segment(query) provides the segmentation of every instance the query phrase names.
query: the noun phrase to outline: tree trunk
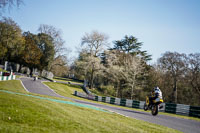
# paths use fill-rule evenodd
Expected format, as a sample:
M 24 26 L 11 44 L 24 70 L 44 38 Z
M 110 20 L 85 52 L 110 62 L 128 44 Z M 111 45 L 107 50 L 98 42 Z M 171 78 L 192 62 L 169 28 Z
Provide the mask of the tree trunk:
M 19 66 L 18 72 L 21 72 L 22 66 L 20 63 Z
M 134 87 L 135 84 L 134 84 L 136 77 L 135 79 L 136 75 L 137 74 L 134 74 L 132 83 L 131 88 L 131 101 L 133 99 L 133 95 Z
M 91 86 L 90 84 L 90 89 L 93 89 L 94 85 L 94 77 L 95 69 L 93 64 L 92 69 L 90 80 Z
M 118 97 L 119 89 L 119 83 L 117 83 L 116 93 L 116 97 Z
M 177 103 L 177 81 L 178 80 L 174 79 L 174 87 L 173 91 L 174 95 L 174 102 Z
M 133 98 L 133 94 L 134 84 L 132 84 L 131 89 L 131 101 Z
M 90 84 L 90 89 L 93 89 L 93 82 L 94 78 L 93 80 L 94 76 L 94 72 L 93 69 L 91 73 Z
M 33 72 L 33 68 L 30 68 L 30 75 L 32 78 Z

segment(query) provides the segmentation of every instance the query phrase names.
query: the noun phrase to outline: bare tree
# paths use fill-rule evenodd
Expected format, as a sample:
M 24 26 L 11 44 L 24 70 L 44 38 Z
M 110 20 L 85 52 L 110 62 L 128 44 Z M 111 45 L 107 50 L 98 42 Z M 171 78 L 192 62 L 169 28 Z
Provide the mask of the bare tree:
M 82 73 L 83 76 L 84 74 L 84 80 L 88 80 L 90 85 L 89 86 L 92 90 L 94 85 L 94 80 L 96 76 L 102 69 L 103 65 L 101 63 L 101 59 L 98 57 L 88 55 L 90 56 L 87 55 L 89 54 L 83 51 L 79 56 L 80 56 L 78 60 L 76 61 L 75 65 L 80 73 Z
M 20 6 L 23 2 L 23 0 L 0 0 L 0 14 L 1 16 L 3 11 L 4 12 L 7 7 L 9 11 L 13 6 L 15 6 L 19 7 L 19 4 Z
M 106 34 L 98 32 L 99 31 L 92 31 L 91 34 L 87 33 L 85 33 L 85 34 L 82 38 L 82 43 L 81 41 L 82 46 L 85 46 L 86 44 L 86 47 L 83 47 L 89 51 L 87 52 L 94 56 L 98 56 L 100 53 L 101 52 L 102 52 L 105 47 L 106 46 L 108 45 L 107 40 L 108 40 L 108 36 Z
M 130 91 L 131 97 L 131 99 L 133 99 L 134 89 L 136 89 L 137 84 L 138 86 L 137 81 L 138 81 L 137 78 L 142 72 L 143 69 L 144 71 L 144 65 L 143 67 L 141 59 L 135 56 L 131 56 L 129 53 L 127 56 L 126 54 L 126 59 L 124 61 L 124 65 L 125 69 L 124 73 L 124 77 L 127 83 L 126 84 L 127 86 L 131 88 L 131 93 Z
M 188 64 L 189 76 L 189 80 L 191 85 L 193 89 L 195 89 L 199 96 L 200 96 L 200 53 L 194 53 L 196 54 L 191 54 L 188 56 L 188 60 L 189 66 Z
M 177 103 L 177 83 L 180 77 L 184 75 L 186 71 L 186 65 L 187 65 L 185 61 L 186 55 L 184 54 L 180 54 L 176 52 L 168 52 L 164 53 L 162 57 L 159 60 L 160 65 L 162 69 L 164 69 L 166 73 L 169 73 L 173 80 L 173 90 L 174 102 Z
M 105 68 L 106 76 L 115 84 L 116 92 L 116 96 L 119 96 L 119 91 L 121 91 L 122 92 L 124 89 L 129 88 L 131 88 L 127 90 L 130 90 L 130 98 L 133 99 L 134 91 L 137 87 L 138 83 L 137 77 L 139 76 L 144 68 L 142 64 L 142 62 L 140 58 L 132 55 L 129 53 L 120 52 L 119 50 L 112 50 L 110 51 L 106 51 L 105 54 Z M 123 94 L 121 92 L 121 97 Z
M 85 33 L 86 34 L 82 37 L 81 46 L 80 57 L 78 63 L 79 61 L 79 66 L 84 66 L 85 73 L 84 74 L 85 80 L 88 79 L 90 84 L 90 88 L 93 88 L 94 84 L 95 75 L 101 69 L 99 68 L 101 64 L 100 63 L 101 61 L 99 57 L 100 53 L 102 52 L 104 48 L 107 44 L 108 36 L 104 34 L 97 31 L 92 31 L 91 34 Z
M 52 64 L 50 69 L 54 74 L 56 76 L 62 76 L 60 77 L 65 76 L 68 74 L 69 68 L 67 62 L 67 60 L 65 56 L 57 56 L 54 60 Z
M 119 95 L 120 85 L 121 87 L 120 82 L 122 79 L 123 72 L 122 68 L 120 64 L 120 59 L 119 57 L 120 55 L 118 50 L 110 50 L 112 51 L 107 51 L 103 52 L 105 53 L 105 71 L 104 69 L 105 74 L 104 76 L 114 84 L 116 91 L 116 92 L 115 96 L 118 97 Z
M 57 71 L 55 70 L 60 68 L 61 69 L 59 70 L 64 69 L 66 74 L 67 70 L 67 66 L 68 68 L 66 61 L 68 61 L 67 55 L 68 55 L 69 52 L 70 54 L 70 50 L 65 47 L 64 46 L 65 42 L 62 38 L 62 31 L 58 29 L 53 26 L 44 24 L 41 24 L 38 29 L 39 32 L 42 33 L 48 34 L 48 35 L 52 37 L 53 41 L 54 48 L 55 52 L 55 57 L 53 61 L 50 65 L 50 71 L 52 71 L 58 75 L 62 75 L 60 73 L 56 72 Z
M 64 44 L 65 42 L 62 38 L 62 34 L 61 30 L 59 30 L 52 26 L 51 25 L 41 24 L 39 28 L 38 29 L 38 30 L 40 33 L 44 33 L 50 35 L 53 39 L 54 46 L 55 50 L 56 56 L 60 56 L 58 55 L 60 54 L 65 50 L 67 49 L 65 47 L 64 49 Z

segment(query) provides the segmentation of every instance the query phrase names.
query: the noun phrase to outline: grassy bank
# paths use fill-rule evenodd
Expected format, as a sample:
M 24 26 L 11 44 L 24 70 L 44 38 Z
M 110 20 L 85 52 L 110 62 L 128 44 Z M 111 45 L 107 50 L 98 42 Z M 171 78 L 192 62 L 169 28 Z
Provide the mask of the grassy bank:
M 70 82 L 71 83 L 83 85 L 83 82 L 82 82 L 72 79 L 59 77 L 54 77 L 53 80 L 57 81 Z
M 11 80 L 9 81 L 0 81 L 0 89 L 5 90 L 17 92 L 23 93 L 27 93 L 24 89 L 20 82 L 22 81 L 16 80 Z
M 10 94 L 4 92 L 0 92 L 0 132 L 18 132 L 22 133 L 29 132 L 67 132 L 74 133 L 72 132 L 81 133 L 93 133 L 99 132 L 103 133 L 103 132 L 107 133 L 138 132 L 166 132 L 178 132 L 178 131 L 161 126 L 142 121 L 137 120 L 125 117 L 112 113 L 108 113 L 94 110 L 86 108 L 69 105 L 61 103 L 58 103 L 46 100 L 43 100 L 31 97 L 27 97 L 22 95 Z M 6 90 L 13 91 L 23 93 L 27 93 L 20 84 L 20 81 L 10 81 L 0 82 L 0 90 Z M 66 90 L 70 92 L 73 90 Z

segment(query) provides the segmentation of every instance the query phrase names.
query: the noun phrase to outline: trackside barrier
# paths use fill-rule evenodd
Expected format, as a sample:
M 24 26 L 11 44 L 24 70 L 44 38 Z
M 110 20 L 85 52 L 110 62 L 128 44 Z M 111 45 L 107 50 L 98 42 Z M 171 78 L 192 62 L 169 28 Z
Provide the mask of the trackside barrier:
M 190 106 L 188 105 L 181 104 L 177 104 L 176 107 L 176 114 L 189 116 L 190 108 Z
M 126 106 L 126 99 L 121 99 L 120 102 L 120 106 Z
M 158 110 L 161 112 L 165 112 L 166 104 L 167 103 L 162 103 L 160 104 L 164 107 L 163 108 Z
M 95 101 L 98 101 L 98 96 L 95 96 Z M 77 96 L 76 92 L 78 91 L 75 91 L 75 96 Z
M 100 101 L 102 101 L 102 97 L 100 96 L 98 96 L 98 101 L 102 102 Z
M 139 108 L 140 106 L 140 101 L 137 101 L 133 100 L 132 107 L 135 108 Z
M 115 98 L 111 97 L 110 100 L 110 104 L 115 104 Z
M 115 105 L 120 105 L 120 103 L 121 99 L 119 98 L 115 98 Z
M 132 102 L 134 101 L 127 99 L 126 102 L 126 107 L 132 107 Z
M 106 97 L 102 97 L 102 102 L 106 102 Z
M 106 103 L 110 103 L 110 97 L 106 97 Z
M 165 112 L 170 113 L 176 114 L 176 104 L 172 103 L 166 103 L 165 108 Z
M 140 101 L 139 108 L 142 109 L 144 108 L 144 105 L 145 101 Z
M 106 97 L 98 96 L 88 95 L 84 93 L 81 93 L 76 91 L 75 90 L 74 95 L 77 96 L 84 98 L 91 99 L 91 100 L 103 102 L 117 105 L 129 107 L 134 108 L 143 109 L 145 101 L 140 101 L 127 99 L 123 99 L 111 97 Z M 187 105 L 182 104 L 166 103 L 162 103 L 163 108 L 158 111 L 163 112 L 171 113 L 181 115 L 196 117 L 200 118 L 200 107 Z
M 11 75 L 9 76 L 0 76 L 0 81 L 11 80 L 15 80 L 16 79 L 16 75 Z
M 194 106 L 190 106 L 189 116 L 196 117 L 200 118 L 200 107 Z

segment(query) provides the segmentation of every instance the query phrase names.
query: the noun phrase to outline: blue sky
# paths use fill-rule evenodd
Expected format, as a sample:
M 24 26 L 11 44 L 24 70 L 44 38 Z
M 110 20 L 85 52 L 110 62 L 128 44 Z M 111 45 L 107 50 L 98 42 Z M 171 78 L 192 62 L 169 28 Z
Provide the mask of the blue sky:
M 63 38 L 66 42 L 66 46 L 72 50 L 71 56 L 77 56 L 75 47 L 78 47 L 81 41 L 81 37 L 85 34 L 85 32 L 89 33 L 94 30 L 97 30 L 106 34 L 110 37 L 108 41 L 112 44 L 113 40 L 121 40 L 126 35 L 132 35 L 139 39 L 139 41 L 143 43 L 142 49 L 147 50 L 149 54 L 153 55 L 153 59 L 152 63 L 156 61 L 164 52 L 168 51 L 184 53 L 193 53 L 200 52 L 200 0 L 56 0 L 24 0 L 24 5 L 19 6 L 19 9 L 15 8 L 11 9 L 10 11 L 3 14 L 4 16 L 13 18 L 12 19 L 20 26 L 23 31 L 29 31 L 33 33 L 37 33 L 37 30 L 40 24 L 48 24 L 62 30 L 63 34 Z

